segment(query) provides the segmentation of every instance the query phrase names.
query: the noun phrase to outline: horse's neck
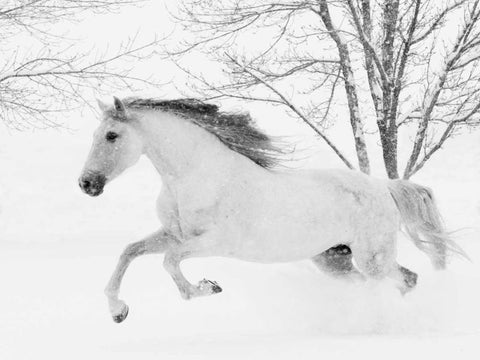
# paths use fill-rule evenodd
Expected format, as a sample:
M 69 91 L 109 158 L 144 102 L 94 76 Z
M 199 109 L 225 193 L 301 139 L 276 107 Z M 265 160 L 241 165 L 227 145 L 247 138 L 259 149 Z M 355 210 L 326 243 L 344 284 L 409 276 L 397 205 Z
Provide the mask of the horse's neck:
M 235 154 L 219 141 L 214 135 L 185 119 L 179 118 L 174 115 L 161 112 L 145 113 L 139 125 L 145 140 L 145 152 L 163 179 L 169 184 L 182 183 L 186 179 L 203 181 L 202 177 L 213 176 L 221 170 L 228 172 L 236 158 Z

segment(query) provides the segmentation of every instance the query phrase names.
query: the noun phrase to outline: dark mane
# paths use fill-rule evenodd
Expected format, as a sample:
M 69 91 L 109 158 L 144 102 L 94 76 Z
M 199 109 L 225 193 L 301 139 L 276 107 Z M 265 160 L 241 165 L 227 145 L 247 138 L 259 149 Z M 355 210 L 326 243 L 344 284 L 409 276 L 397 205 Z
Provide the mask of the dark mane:
M 271 138 L 257 128 L 253 120 L 248 113 L 237 113 L 221 112 L 217 105 L 209 104 L 196 99 L 184 99 L 166 100 L 134 98 L 128 98 L 123 100 L 126 107 L 133 109 L 153 109 L 173 113 L 177 115 L 190 120 L 216 136 L 224 144 L 231 149 L 247 157 L 260 166 L 267 168 L 272 168 L 278 164 L 284 152 Z

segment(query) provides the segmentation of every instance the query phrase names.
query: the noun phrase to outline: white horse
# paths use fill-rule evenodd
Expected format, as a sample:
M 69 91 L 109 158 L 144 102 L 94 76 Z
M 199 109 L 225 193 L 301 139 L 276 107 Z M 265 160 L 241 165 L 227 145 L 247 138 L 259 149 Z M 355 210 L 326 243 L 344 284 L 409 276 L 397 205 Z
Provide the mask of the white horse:
M 135 163 L 143 153 L 150 159 L 164 182 L 156 205 L 162 228 L 143 239 L 126 247 L 105 290 L 114 321 L 122 322 L 128 314 L 128 306 L 118 297 L 121 282 L 128 265 L 138 255 L 164 253 L 164 266 L 175 282 L 184 299 L 217 293 L 223 290 L 215 281 L 203 280 L 194 286 L 182 275 L 180 261 L 194 257 L 221 256 L 263 263 L 288 262 L 311 258 L 319 268 L 334 274 L 360 274 L 366 277 L 396 279 L 401 292 L 415 287 L 417 275 L 397 264 L 395 242 L 401 223 L 417 246 L 428 254 L 436 267 L 443 268 L 447 251 L 461 253 L 461 249 L 450 239 L 444 229 L 430 190 L 407 181 L 374 179 L 359 172 L 344 170 L 279 171 L 273 169 L 281 152 L 270 138 L 257 129 L 248 115 L 219 112 L 217 106 L 190 99 L 178 100 L 161 100 L 133 98 L 121 100 L 115 97 L 112 106 L 99 102 L 104 117 L 95 133 L 92 147 L 79 181 L 81 189 L 90 196 L 100 196 L 105 185 Z

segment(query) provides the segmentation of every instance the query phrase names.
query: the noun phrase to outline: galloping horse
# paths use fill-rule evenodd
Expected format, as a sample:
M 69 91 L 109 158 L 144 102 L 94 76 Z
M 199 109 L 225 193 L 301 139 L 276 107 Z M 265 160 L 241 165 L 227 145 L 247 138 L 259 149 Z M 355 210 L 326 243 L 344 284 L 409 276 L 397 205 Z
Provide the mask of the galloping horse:
M 194 257 L 221 256 L 263 263 L 286 262 L 310 259 L 321 269 L 335 275 L 357 274 L 363 277 L 394 278 L 403 294 L 415 286 L 418 275 L 396 263 L 396 240 L 401 224 L 416 246 L 426 253 L 437 268 L 444 268 L 447 252 L 463 253 L 445 231 L 431 192 L 427 188 L 402 180 L 379 180 L 351 170 L 274 170 L 283 150 L 274 141 L 258 129 L 248 115 L 222 112 L 214 105 L 191 99 L 165 100 L 135 98 L 115 99 L 112 105 L 98 101 L 104 117 L 95 133 L 92 147 L 79 181 L 82 190 L 90 196 L 100 196 L 105 185 L 137 162 L 142 153 L 148 157 L 162 178 L 163 184 L 157 203 L 157 211 L 162 226 L 156 232 L 126 247 L 105 290 L 114 322 L 122 322 L 128 314 L 128 307 L 118 296 L 122 279 L 128 266 L 134 258 L 145 254 L 164 253 L 164 266 L 185 299 L 218 293 L 222 290 L 216 282 L 204 279 L 195 285 L 187 281 L 180 268 L 181 261 Z

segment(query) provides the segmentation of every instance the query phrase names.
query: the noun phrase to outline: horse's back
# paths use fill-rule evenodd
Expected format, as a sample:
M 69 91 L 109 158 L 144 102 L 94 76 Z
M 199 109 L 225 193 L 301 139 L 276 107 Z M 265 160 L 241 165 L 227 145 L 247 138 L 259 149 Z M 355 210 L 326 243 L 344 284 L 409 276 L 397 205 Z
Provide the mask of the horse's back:
M 390 197 L 388 189 L 385 180 L 378 179 L 367 175 L 358 171 L 334 169 L 320 169 L 318 170 L 306 170 L 287 174 L 293 177 L 300 177 L 310 179 L 317 191 L 326 191 L 337 196 L 339 200 L 350 201 L 358 205 L 368 205 L 368 202 L 382 202 L 386 197 Z
M 372 229 L 371 225 L 374 225 L 372 232 L 380 231 L 388 232 L 390 229 L 397 230 L 399 221 L 397 208 L 393 199 L 387 186 L 387 180 L 374 178 L 358 171 L 346 170 L 336 170 L 323 170 L 313 171 L 311 175 L 319 185 L 331 192 L 335 198 L 335 204 L 344 210 L 347 208 L 351 211 L 344 211 L 350 214 L 352 224 L 361 224 L 362 227 Z
M 282 172 L 278 172 L 279 184 L 290 184 L 286 187 L 294 187 L 298 190 L 303 189 L 308 196 L 329 198 L 333 202 L 332 206 L 350 204 L 356 207 L 362 208 L 366 206 L 385 206 L 391 208 L 394 204 L 391 197 L 385 180 L 377 179 L 357 171 L 333 169 L 314 169 L 310 170 L 306 170 Z

